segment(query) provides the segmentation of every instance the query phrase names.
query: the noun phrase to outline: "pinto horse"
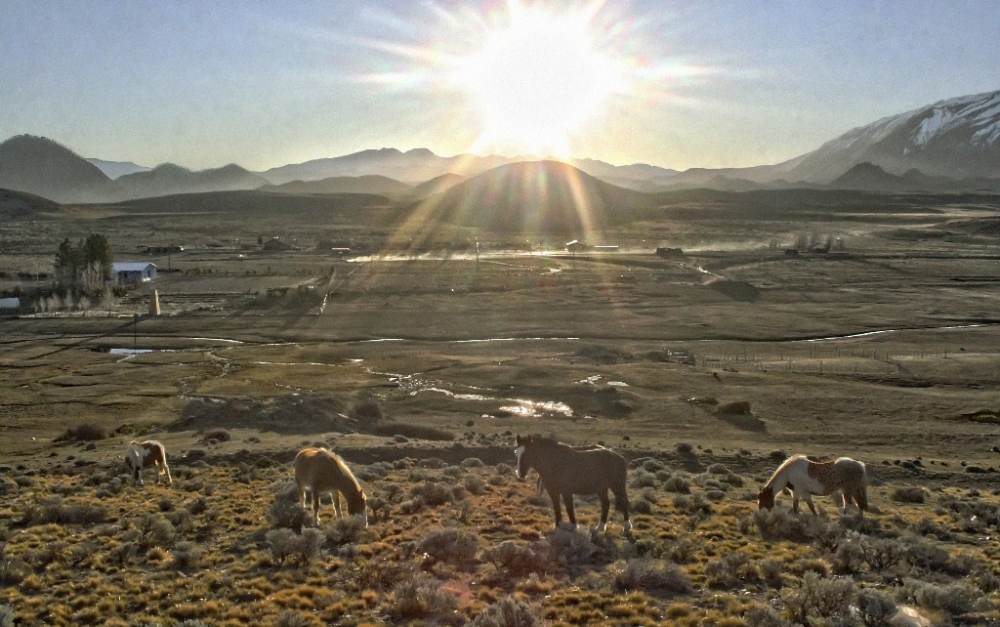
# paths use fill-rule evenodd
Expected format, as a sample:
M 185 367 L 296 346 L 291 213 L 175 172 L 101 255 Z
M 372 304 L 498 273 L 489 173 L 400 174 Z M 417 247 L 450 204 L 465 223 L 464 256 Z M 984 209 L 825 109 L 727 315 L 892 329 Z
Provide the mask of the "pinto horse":
M 340 457 L 326 449 L 318 448 L 305 448 L 298 453 L 294 461 L 295 480 L 305 508 L 309 509 L 306 498 L 306 490 L 310 490 L 312 503 L 311 509 L 313 523 L 318 525 L 319 499 L 321 493 L 331 493 L 335 510 L 338 517 L 342 516 L 340 501 L 340 493 L 346 498 L 349 515 L 361 515 L 365 527 L 367 525 L 366 498 L 357 480 Z
M 160 476 L 165 474 L 168 482 L 172 484 L 172 478 L 167 464 L 165 450 L 162 444 L 154 439 L 141 442 L 134 440 L 129 443 L 126 450 L 125 459 L 127 465 L 133 478 L 135 485 L 143 485 L 141 473 L 144 466 L 153 465 L 157 468 L 157 483 Z
M 517 475 L 523 480 L 531 468 L 536 469 L 553 505 L 556 528 L 561 524 L 560 496 L 565 505 L 569 523 L 576 525 L 573 495 L 597 494 L 601 502 L 602 510 L 598 532 L 605 531 L 610 505 L 609 490 L 615 494 L 616 507 L 625 516 L 623 533 L 628 534 L 632 527 L 629 514 L 629 504 L 626 491 L 627 464 L 625 458 L 611 450 L 603 447 L 579 450 L 550 438 L 518 435 L 516 439 Z
M 843 507 L 845 514 L 848 502 L 853 501 L 862 517 L 868 508 L 866 468 L 864 463 L 847 457 L 842 457 L 830 462 L 813 462 L 803 455 L 795 455 L 781 464 L 758 494 L 759 509 L 770 509 L 774 506 L 776 494 L 780 493 L 787 488 L 791 489 L 793 498 L 793 512 L 798 512 L 799 499 L 804 498 L 814 516 L 817 513 L 811 495 L 829 495 L 838 492 L 843 500 Z

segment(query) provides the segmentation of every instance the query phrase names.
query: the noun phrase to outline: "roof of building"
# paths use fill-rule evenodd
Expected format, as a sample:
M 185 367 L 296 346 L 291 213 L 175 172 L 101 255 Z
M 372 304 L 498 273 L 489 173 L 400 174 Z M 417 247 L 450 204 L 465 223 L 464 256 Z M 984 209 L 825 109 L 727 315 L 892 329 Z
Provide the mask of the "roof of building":
M 112 273 L 123 272 L 142 272 L 151 266 L 156 269 L 155 264 L 148 262 L 116 262 L 112 264 Z

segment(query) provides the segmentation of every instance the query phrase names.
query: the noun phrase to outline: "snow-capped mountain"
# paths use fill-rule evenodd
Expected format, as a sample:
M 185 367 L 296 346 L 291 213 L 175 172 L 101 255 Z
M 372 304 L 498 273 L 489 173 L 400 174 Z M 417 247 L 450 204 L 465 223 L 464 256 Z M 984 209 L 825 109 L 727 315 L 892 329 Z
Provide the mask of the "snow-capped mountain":
M 818 149 L 794 160 L 799 162 L 780 175 L 787 181 L 805 181 L 815 183 L 829 183 L 859 163 L 868 162 L 897 175 L 915 168 L 927 175 L 956 178 L 979 177 L 1000 178 L 1000 91 L 945 100 L 897 115 L 884 118 L 866 126 L 854 129 L 824 144 Z

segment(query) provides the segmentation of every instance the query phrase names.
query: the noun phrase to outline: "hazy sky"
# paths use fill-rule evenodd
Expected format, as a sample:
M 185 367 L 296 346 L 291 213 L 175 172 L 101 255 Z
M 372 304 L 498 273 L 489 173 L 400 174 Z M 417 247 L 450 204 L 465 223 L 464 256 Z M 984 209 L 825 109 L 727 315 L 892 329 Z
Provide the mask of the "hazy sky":
M 49 137 L 85 156 L 155 165 L 167 161 L 198 169 L 234 162 L 254 170 L 379 147 L 425 147 L 443 155 L 491 151 L 482 139 L 491 122 L 473 94 L 456 82 L 453 71 L 511 24 L 509 0 L 483 2 L 380 0 L 259 2 L 229 1 L 0 0 L 0 139 L 24 133 Z M 607 0 L 603 2 L 536 2 L 527 8 L 557 20 L 585 20 L 592 50 L 627 74 L 586 121 L 572 128 L 566 138 L 573 157 L 593 157 L 618 164 L 645 162 L 671 168 L 744 166 L 778 162 L 808 151 L 851 128 L 942 99 L 1000 89 L 1000 8 L 994 0 L 732 1 Z M 541 93 L 552 81 L 535 74 L 531 59 L 551 56 L 522 41 L 517 67 L 490 66 L 479 73 L 525 72 Z M 579 68 L 556 68 L 570 87 L 591 81 Z M 542 29 L 538 38 L 559 38 Z

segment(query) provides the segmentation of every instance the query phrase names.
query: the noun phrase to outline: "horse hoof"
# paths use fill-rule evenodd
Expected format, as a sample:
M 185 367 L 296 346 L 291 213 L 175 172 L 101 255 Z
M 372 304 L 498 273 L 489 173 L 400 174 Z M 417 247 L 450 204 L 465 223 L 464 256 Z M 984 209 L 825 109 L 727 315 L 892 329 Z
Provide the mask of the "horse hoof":
M 631 532 L 633 527 L 631 521 L 626 521 L 623 528 L 623 535 L 629 535 Z

